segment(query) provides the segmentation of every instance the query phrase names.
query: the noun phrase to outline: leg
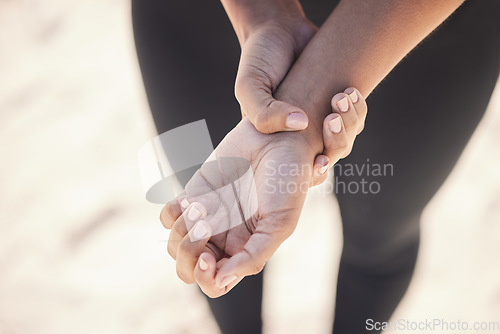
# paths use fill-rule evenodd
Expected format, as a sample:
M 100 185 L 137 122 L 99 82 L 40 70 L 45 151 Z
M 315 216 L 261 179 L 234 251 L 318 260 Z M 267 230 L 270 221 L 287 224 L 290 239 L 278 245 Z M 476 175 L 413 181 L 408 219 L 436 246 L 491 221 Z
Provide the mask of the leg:
M 132 0 L 133 20 L 137 51 L 149 102 L 158 133 L 162 133 L 179 126 L 202 119 L 206 119 L 214 147 L 234 127 L 241 118 L 238 105 L 233 95 L 235 77 L 239 58 L 239 45 L 221 4 L 210 1 L 196 1 Z M 223 333 L 260 333 L 261 326 L 262 274 L 246 279 L 230 294 L 216 300 L 208 300 Z
M 134 35 L 139 61 L 148 99 L 157 130 L 161 133 L 182 125 L 202 119 L 206 119 L 214 146 L 241 120 L 238 103 L 234 97 L 234 82 L 238 65 L 240 51 L 238 42 L 221 4 L 208 1 L 187 2 L 183 1 L 132 0 Z
M 385 177 L 365 173 L 355 176 L 341 175 L 337 180 L 345 183 L 366 181 L 380 183 L 380 191 L 376 194 L 351 194 L 337 188 L 344 229 L 344 246 L 339 273 L 334 333 L 365 333 L 366 320 L 387 321 L 404 294 L 410 281 L 416 260 L 419 241 L 419 223 L 421 212 L 449 174 L 484 113 L 499 74 L 498 16 L 500 12 L 500 3 L 493 1 L 469 1 L 451 18 L 397 67 L 369 98 L 369 114 L 364 134 L 360 136 L 350 157 L 341 163 L 345 174 L 347 165 L 388 164 L 393 165 L 393 176 L 388 169 Z

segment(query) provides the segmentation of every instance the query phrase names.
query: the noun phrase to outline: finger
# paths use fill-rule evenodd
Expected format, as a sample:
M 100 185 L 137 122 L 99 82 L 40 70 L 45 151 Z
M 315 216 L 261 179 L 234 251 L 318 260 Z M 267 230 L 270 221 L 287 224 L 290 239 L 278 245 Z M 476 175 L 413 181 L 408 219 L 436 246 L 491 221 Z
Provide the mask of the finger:
M 347 133 L 349 147 L 348 151 L 350 152 L 350 147 L 352 147 L 354 141 L 357 134 L 358 124 L 358 116 L 348 94 L 344 93 L 339 93 L 334 96 L 331 101 L 332 108 L 333 112 L 339 113 L 342 117 L 342 120 Z
M 323 136 L 325 148 L 323 154 L 327 156 L 329 160 L 329 167 L 333 166 L 338 160 L 342 158 L 344 154 L 349 147 L 348 136 L 343 122 L 343 118 L 337 113 L 332 113 L 326 117 L 323 123 Z
M 364 128 L 367 112 L 367 104 L 365 99 L 359 91 L 353 87 L 349 87 L 344 92 L 349 95 L 358 116 L 358 123 L 357 134 L 361 133 Z
M 200 256 L 194 270 L 194 277 L 200 288 L 208 297 L 212 298 L 216 298 L 224 294 L 229 290 L 225 288 L 219 288 L 216 284 L 216 280 L 217 266 L 225 262 L 226 258 L 223 259 L 217 262 L 214 256 L 209 252 L 203 252 Z
M 266 263 L 275 252 L 279 246 L 286 238 L 281 237 L 277 234 L 270 234 L 257 231 L 249 239 L 242 250 L 231 257 L 220 267 L 216 277 L 216 283 L 219 288 L 225 288 L 229 290 L 240 280 L 245 276 L 254 275 L 261 272 Z M 266 224 L 262 220 L 260 223 Z
M 202 220 L 206 218 L 206 210 L 204 205 L 198 202 L 192 202 L 188 207 L 183 213 L 176 221 L 173 225 L 170 233 L 168 242 L 167 246 L 167 250 L 171 257 L 176 261 L 177 255 L 177 251 L 180 244 L 189 231 L 194 225 L 198 220 Z
M 236 97 L 242 107 L 242 113 L 247 116 L 257 130 L 263 133 L 272 133 L 282 131 L 294 131 L 306 129 L 308 125 L 308 118 L 306 114 L 302 109 L 282 101 L 275 100 L 272 95 L 271 89 L 267 87 L 264 82 L 254 79 L 250 76 L 238 76 L 235 86 Z
M 178 218 L 182 213 L 182 209 L 181 206 L 177 200 L 178 199 L 174 199 L 166 204 L 162 209 L 160 215 L 160 220 L 163 226 L 167 229 L 171 229 L 173 225 Z
M 314 171 L 310 187 L 313 187 L 322 183 L 328 178 L 328 173 L 327 173 L 329 166 L 329 160 L 328 156 L 324 155 L 320 155 L 316 156 L 313 166 L 314 166 Z
M 186 283 L 190 284 L 195 282 L 194 271 L 196 264 L 200 255 L 205 249 L 207 243 L 211 236 L 212 232 L 209 224 L 204 220 L 199 220 L 189 232 L 182 240 L 179 245 L 177 250 L 176 267 L 178 277 Z
M 185 195 L 180 195 L 182 196 L 178 196 L 176 199 L 180 206 L 182 212 L 184 212 L 188 207 L 191 204 L 187 196 Z
M 160 213 L 160 220 L 163 226 L 167 229 L 171 229 L 172 226 L 182 213 L 189 206 L 189 202 L 185 194 L 181 194 L 173 200 L 169 201 L 162 209 Z
M 194 271 L 194 277 L 203 292 L 208 296 L 212 298 L 217 297 L 223 293 L 223 289 L 217 287 L 215 283 L 216 269 L 216 259 L 209 252 L 205 252 L 200 255 Z

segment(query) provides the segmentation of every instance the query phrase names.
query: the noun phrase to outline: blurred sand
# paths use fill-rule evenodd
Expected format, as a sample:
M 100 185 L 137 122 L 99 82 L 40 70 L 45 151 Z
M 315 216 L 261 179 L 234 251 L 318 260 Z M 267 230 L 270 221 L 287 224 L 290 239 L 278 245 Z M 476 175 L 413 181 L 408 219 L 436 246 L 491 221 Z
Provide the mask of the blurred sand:
M 154 134 L 136 62 L 131 31 L 129 3 L 123 0 L 64 1 L 60 0 L 2 0 L 0 7 L 0 166 L 0 334 L 119 333 L 217 333 L 218 329 L 210 315 L 205 301 L 194 286 L 186 286 L 175 276 L 175 264 L 165 252 L 167 233 L 158 222 L 160 207 L 146 202 L 142 194 L 136 161 L 137 150 Z M 411 288 L 394 318 L 424 319 L 433 318 L 500 321 L 500 223 L 500 147 L 500 92 L 498 88 L 489 111 L 453 174 L 426 211 L 420 260 Z M 335 276 L 341 244 L 341 232 L 336 204 L 331 196 L 324 198 L 318 193 L 308 199 L 298 231 L 281 248 L 267 267 L 264 315 L 267 333 L 327 333 L 331 326 Z M 305 243 L 313 246 L 314 261 L 302 250 Z

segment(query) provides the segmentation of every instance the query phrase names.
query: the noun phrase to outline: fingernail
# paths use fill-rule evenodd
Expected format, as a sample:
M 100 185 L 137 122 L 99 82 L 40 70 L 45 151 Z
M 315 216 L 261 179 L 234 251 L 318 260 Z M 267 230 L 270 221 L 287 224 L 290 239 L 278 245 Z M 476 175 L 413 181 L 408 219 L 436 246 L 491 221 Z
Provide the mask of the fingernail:
M 193 205 L 189 210 L 188 214 L 188 218 L 192 221 L 194 221 L 198 220 L 201 216 L 201 212 L 197 209 L 195 205 Z
M 188 204 L 190 204 L 186 198 L 184 198 L 181 202 L 181 204 L 180 202 L 182 208 L 185 209 L 190 205 Z
M 209 235 L 209 231 L 206 225 L 206 222 L 202 220 L 200 220 L 195 226 L 192 233 L 193 233 L 193 237 L 197 240 L 199 240 L 207 238 Z
M 199 266 L 200 270 L 205 271 L 208 269 L 208 263 L 206 261 L 205 262 L 201 256 L 200 257 L 199 262 Z
M 349 95 L 353 103 L 356 103 L 358 100 L 358 95 L 356 91 L 354 91 L 350 94 Z
M 304 114 L 297 112 L 293 112 L 289 114 L 288 115 L 286 121 L 286 125 L 288 129 L 302 130 L 306 128 L 308 124 L 306 116 Z
M 226 287 L 228 285 L 236 279 L 238 277 L 235 275 L 229 275 L 231 276 L 227 276 L 222 279 L 221 284 L 219 287 L 222 288 Z
M 340 132 L 342 128 L 340 116 L 337 115 L 336 118 L 333 119 L 328 122 L 328 125 L 330 129 L 333 133 L 338 133 Z
M 323 174 L 327 171 L 328 165 L 326 165 L 324 166 L 319 168 L 319 173 L 322 174 Z
M 349 108 L 349 104 L 347 98 L 348 97 L 344 97 L 344 98 L 338 101 L 337 100 L 337 105 L 339 109 L 343 112 L 347 112 Z

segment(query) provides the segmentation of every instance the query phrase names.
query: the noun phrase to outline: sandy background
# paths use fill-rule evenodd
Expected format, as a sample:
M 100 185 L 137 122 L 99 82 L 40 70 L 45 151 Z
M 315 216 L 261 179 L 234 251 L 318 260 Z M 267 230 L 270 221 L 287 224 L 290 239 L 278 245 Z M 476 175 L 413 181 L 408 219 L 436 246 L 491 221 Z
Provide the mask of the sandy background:
M 122 0 L 88 0 L 84 1 L 54 0 L 0 0 L 0 334 L 119 333 L 217 333 L 218 329 L 210 315 L 205 301 L 194 286 L 185 286 L 175 275 L 175 265 L 165 251 L 167 234 L 158 221 L 160 207 L 146 202 L 142 193 L 136 159 L 138 148 L 154 135 L 132 41 L 129 2 Z M 452 175 L 426 211 L 423 227 L 423 242 L 418 267 L 410 289 L 394 318 L 487 321 L 500 321 L 500 172 L 500 92 L 498 88 L 487 115 Z M 267 333 L 328 333 L 331 326 L 335 276 L 341 244 L 341 233 L 336 204 L 331 196 L 324 198 L 318 194 L 309 197 L 297 232 L 283 246 L 269 264 L 266 276 L 264 315 Z M 311 262 L 299 246 L 308 242 L 317 256 Z

